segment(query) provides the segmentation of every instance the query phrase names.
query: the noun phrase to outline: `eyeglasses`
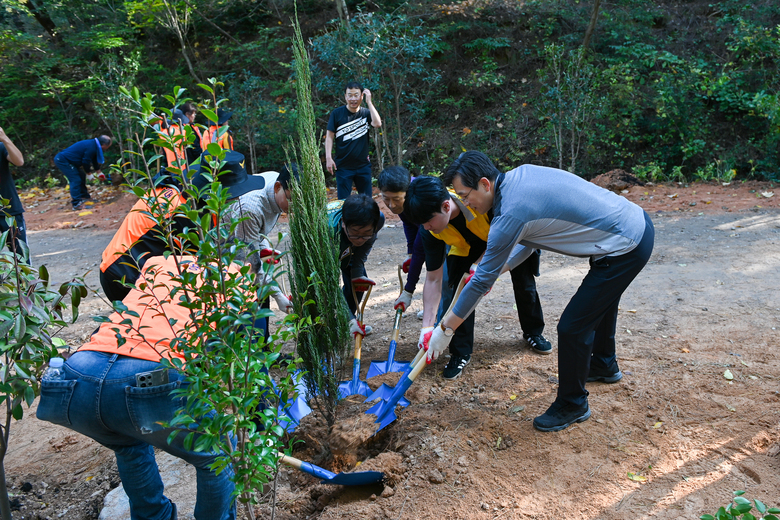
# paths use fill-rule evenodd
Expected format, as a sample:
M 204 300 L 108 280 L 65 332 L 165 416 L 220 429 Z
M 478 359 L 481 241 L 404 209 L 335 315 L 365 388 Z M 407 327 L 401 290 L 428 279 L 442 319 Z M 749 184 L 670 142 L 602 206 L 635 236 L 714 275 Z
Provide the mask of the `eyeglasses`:
M 464 195 L 461 196 L 461 199 L 465 201 L 467 200 L 470 195 L 474 190 L 474 188 L 469 189 L 469 192 Z
M 346 236 L 351 240 L 354 241 L 364 240 L 368 240 L 374 237 L 374 235 L 352 235 L 348 233 L 350 232 L 345 231 Z
M 376 234 L 366 235 L 355 235 L 351 234 L 344 224 L 342 222 L 342 229 L 349 240 L 352 241 L 369 240 L 373 238 Z

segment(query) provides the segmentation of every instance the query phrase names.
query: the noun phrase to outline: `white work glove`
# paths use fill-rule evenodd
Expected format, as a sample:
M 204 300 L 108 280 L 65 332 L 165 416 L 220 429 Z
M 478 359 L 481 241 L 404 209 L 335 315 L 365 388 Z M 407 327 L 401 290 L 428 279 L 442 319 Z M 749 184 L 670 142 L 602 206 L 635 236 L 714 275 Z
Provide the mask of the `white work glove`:
M 359 333 L 362 337 L 366 335 L 365 326 L 357 321 L 354 317 L 349 323 L 350 327 L 350 332 L 355 338 Z
M 400 308 L 404 312 L 410 307 L 412 298 L 413 298 L 413 294 L 405 290 L 404 290 L 400 296 L 395 300 L 394 307 L 394 311 Z
M 88 173 L 86 176 L 86 181 L 90 181 L 90 182 L 94 180 L 94 175 L 92 173 Z
M 289 297 L 285 295 L 279 290 L 272 295 L 276 303 L 280 310 L 286 314 L 289 314 L 293 309 L 293 305 Z
M 452 336 L 446 336 L 441 326 L 435 326 L 433 331 L 427 342 L 427 363 L 429 364 L 437 359 L 445 349 L 447 349 L 452 339 Z
M 418 349 L 422 349 L 426 348 L 425 341 L 425 336 L 433 331 L 433 327 L 425 327 L 421 329 L 420 336 L 418 342 Z

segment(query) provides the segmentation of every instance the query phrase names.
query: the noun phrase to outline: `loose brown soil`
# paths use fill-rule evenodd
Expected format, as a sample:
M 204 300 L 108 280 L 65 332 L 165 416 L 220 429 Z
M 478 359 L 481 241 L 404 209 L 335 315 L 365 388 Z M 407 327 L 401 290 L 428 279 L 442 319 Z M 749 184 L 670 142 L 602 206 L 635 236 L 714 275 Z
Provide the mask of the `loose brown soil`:
M 618 191 L 647 209 L 656 225 L 656 246 L 649 264 L 622 298 L 618 326 L 618 358 L 625 377 L 619 384 L 589 384 L 592 419 L 557 433 L 538 433 L 530 422 L 553 401 L 557 384 L 556 355 L 537 356 L 524 344 L 508 280 L 500 280 L 478 308 L 474 357 L 460 379 L 448 383 L 440 377 L 446 358 L 426 367 L 407 393 L 412 405 L 396 411 L 399 419 L 373 437 L 373 417 L 363 413 L 369 405 L 354 397 L 341 404 L 339 425 L 330 432 L 316 414 L 305 418 L 297 433 L 296 455 L 333 471 L 382 470 L 388 476 L 384 485 L 350 489 L 320 484 L 313 477 L 285 468 L 280 474 L 276 518 L 455 519 L 585 518 L 590 519 L 662 518 L 695 519 L 728 502 L 734 489 L 772 505 L 780 505 L 780 363 L 776 356 L 780 310 L 777 282 L 780 271 L 780 214 L 775 184 L 736 181 L 730 185 L 712 184 L 625 186 Z M 37 421 L 33 409 L 13 425 L 6 467 L 19 518 L 95 519 L 104 494 L 118 483 L 112 452 L 70 431 Z M 25 197 L 34 264 L 46 263 L 56 282 L 93 268 L 87 278 L 97 287 L 94 265 L 132 200 L 124 197 L 98 199 L 92 229 L 74 229 L 61 223 L 74 220 L 67 199 Z M 367 263 L 368 274 L 378 282 L 366 312 L 366 321 L 375 328 L 363 345 L 363 378 L 372 359 L 382 360 L 387 352 L 393 320 L 392 302 L 399 292 L 395 266 L 406 253 L 401 223 L 385 211 L 389 221 Z M 545 334 L 557 347 L 556 322 L 587 270 L 586 261 L 544 252 L 538 285 L 547 324 Z M 411 360 L 421 324 L 414 315 L 421 307 L 420 288 L 403 322 L 396 359 Z M 63 335 L 76 348 L 95 327 L 90 318 L 109 309 L 99 297 L 88 297 L 82 307 L 82 318 Z M 370 379 L 370 387 L 396 383 L 397 374 Z M 257 509 L 262 518 L 271 518 L 269 505 Z

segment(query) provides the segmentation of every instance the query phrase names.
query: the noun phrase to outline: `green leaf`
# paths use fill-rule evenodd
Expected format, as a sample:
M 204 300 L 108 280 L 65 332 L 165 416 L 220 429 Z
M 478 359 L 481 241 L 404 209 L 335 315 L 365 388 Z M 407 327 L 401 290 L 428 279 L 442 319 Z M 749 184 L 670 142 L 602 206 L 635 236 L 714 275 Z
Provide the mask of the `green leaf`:
M 219 156 L 222 151 L 222 148 L 216 143 L 209 143 L 207 146 L 207 150 L 210 155 L 215 156 Z
M 13 335 L 18 343 L 21 343 L 23 339 L 26 332 L 26 322 L 22 314 L 18 314 L 14 320 Z
M 218 116 L 217 115 L 214 111 L 207 109 L 204 108 L 200 111 L 207 119 L 215 124 L 217 124 L 218 120 Z
M 21 403 L 15 405 L 12 410 L 12 415 L 15 420 L 21 420 L 23 417 L 23 409 L 21 405 Z
M 38 269 L 39 276 L 44 282 L 44 287 L 48 288 L 50 277 L 50 276 L 47 269 L 45 265 L 41 265 Z

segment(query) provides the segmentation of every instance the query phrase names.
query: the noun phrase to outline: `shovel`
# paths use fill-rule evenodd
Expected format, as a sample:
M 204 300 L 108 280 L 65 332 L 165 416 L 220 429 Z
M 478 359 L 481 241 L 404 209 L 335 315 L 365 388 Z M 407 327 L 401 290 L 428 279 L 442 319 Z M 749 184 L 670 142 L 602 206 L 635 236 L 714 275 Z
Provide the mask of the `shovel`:
M 351 486 L 365 485 L 379 483 L 384 479 L 384 473 L 376 471 L 369 471 L 346 473 L 334 473 L 312 464 L 278 452 L 279 461 L 292 467 L 321 479 L 321 483 L 328 484 Z
M 361 395 L 366 397 L 372 393 L 371 389 L 366 382 L 359 379 L 363 334 L 355 334 L 355 341 L 352 380 L 339 383 L 339 395 L 341 400 L 351 395 Z M 363 324 L 363 315 L 365 307 L 375 282 L 365 277 L 352 278 L 352 289 L 354 300 L 358 305 L 356 314 L 356 318 L 361 327 Z M 356 292 L 364 292 L 362 302 L 358 302 Z
M 383 383 L 379 388 L 366 398 L 365 403 L 381 400 L 379 404 L 390 399 L 395 388 Z M 414 359 L 409 363 L 407 365 L 403 372 L 404 372 L 399 381 L 407 376 L 425 354 L 426 350 L 420 349 Z M 397 404 L 402 407 L 406 407 L 411 403 L 403 396 L 399 399 Z M 373 413 L 370 408 L 366 413 Z
M 377 432 L 396 420 L 395 408 L 404 394 L 415 380 L 427 363 L 422 361 L 422 348 L 415 359 L 413 367 L 409 373 L 401 379 L 388 398 L 380 400 L 378 403 L 367 410 L 365 414 L 374 414 L 378 417 L 375 422 L 380 424 Z M 445 314 L 445 317 L 452 310 L 462 290 L 470 273 L 465 273 L 461 279 L 448 310 Z
M 310 414 L 313 411 L 307 403 L 307 391 L 300 371 L 296 371 L 292 378 L 297 382 L 295 387 L 297 392 L 296 398 L 278 406 L 278 411 L 280 415 L 286 415 L 291 421 L 281 421 L 279 425 L 289 433 L 292 433 L 300 423 L 302 418 Z
M 409 367 L 409 362 L 396 362 L 394 359 L 397 343 L 400 333 L 400 323 L 403 312 L 402 308 L 398 308 L 396 312 L 393 329 L 392 338 L 389 347 L 388 360 L 383 362 L 372 361 L 367 374 L 367 379 L 390 372 L 401 372 L 406 371 Z M 401 265 L 398 268 L 398 275 L 402 293 L 403 291 L 403 280 L 401 274 Z

